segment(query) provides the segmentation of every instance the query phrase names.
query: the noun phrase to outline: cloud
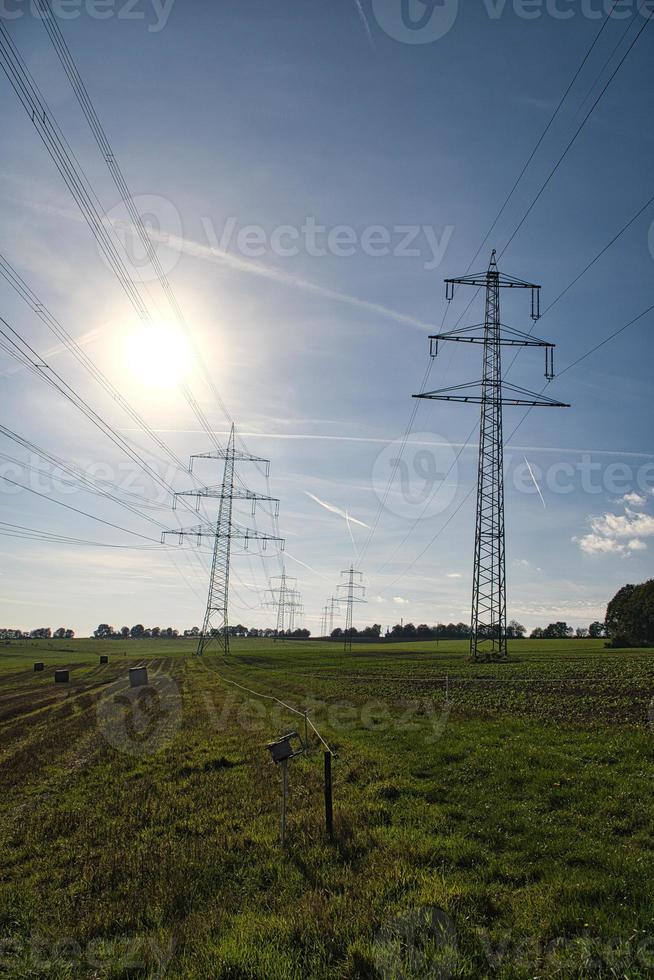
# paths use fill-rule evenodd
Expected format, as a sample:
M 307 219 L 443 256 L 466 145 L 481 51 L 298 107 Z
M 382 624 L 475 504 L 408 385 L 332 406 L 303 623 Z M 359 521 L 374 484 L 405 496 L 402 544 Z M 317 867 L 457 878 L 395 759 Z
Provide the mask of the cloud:
M 449 579 L 460 579 L 462 578 L 462 574 L 460 573 L 448 573 L 446 577 Z
M 635 552 L 647 550 L 647 543 L 642 539 L 654 536 L 654 516 L 635 511 L 629 506 L 625 506 L 625 513 L 620 515 L 608 513 L 590 518 L 590 532 L 580 537 L 573 538 L 583 552 L 589 555 L 616 554 L 625 557 Z M 622 498 L 624 505 L 644 506 L 647 500 L 638 494 L 630 493 Z
M 393 597 L 393 603 L 397 605 L 404 605 L 409 604 L 409 600 L 400 596 L 397 596 Z
M 641 508 L 645 506 L 647 502 L 647 498 L 646 497 L 635 492 L 631 492 L 624 495 L 621 502 L 631 507 Z

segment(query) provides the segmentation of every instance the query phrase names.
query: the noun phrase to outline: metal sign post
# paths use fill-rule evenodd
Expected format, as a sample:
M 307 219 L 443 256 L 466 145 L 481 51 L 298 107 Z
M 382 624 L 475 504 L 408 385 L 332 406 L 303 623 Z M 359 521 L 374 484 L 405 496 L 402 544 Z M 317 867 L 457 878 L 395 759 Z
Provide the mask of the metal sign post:
M 288 760 L 284 759 L 281 763 L 282 781 L 281 819 L 280 830 L 280 843 L 283 848 L 285 843 L 286 823 L 286 816 L 288 789 Z
M 273 762 L 280 765 L 282 776 L 282 797 L 281 804 L 280 837 L 281 847 L 285 845 L 286 825 L 286 817 L 288 793 L 288 761 L 304 751 L 304 747 L 298 733 L 294 731 L 267 745 Z M 301 748 L 295 751 L 290 741 L 295 738 L 300 740 Z

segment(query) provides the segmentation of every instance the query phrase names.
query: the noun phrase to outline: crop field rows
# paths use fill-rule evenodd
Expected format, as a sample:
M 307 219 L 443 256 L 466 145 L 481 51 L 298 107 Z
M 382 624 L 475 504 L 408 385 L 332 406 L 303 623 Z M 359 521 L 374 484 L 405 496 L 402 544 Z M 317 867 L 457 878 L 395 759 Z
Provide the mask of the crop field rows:
M 67 649 L 44 643 L 6 649 L 0 672 L 2 919 L 1 975 L 11 977 L 140 977 L 311 978 L 608 976 L 649 977 L 654 971 L 652 723 L 653 658 L 639 651 L 608 651 L 595 641 L 514 645 L 511 664 L 468 665 L 461 643 L 357 647 L 346 658 L 335 644 L 241 641 L 229 658 L 193 658 L 191 643 L 74 641 Z M 325 837 L 322 789 L 322 745 L 312 734 L 307 751 L 291 762 L 287 845 L 279 848 L 279 772 L 271 762 L 265 743 L 292 728 L 303 734 L 303 720 L 269 696 L 308 714 L 334 752 L 335 840 Z M 149 688 L 129 689 L 127 670 L 139 662 L 148 665 Z M 70 666 L 71 683 L 54 684 L 54 665 Z M 44 660 L 45 672 L 33 673 L 34 660 Z M 109 665 L 99 666 L 99 653 L 109 654 Z

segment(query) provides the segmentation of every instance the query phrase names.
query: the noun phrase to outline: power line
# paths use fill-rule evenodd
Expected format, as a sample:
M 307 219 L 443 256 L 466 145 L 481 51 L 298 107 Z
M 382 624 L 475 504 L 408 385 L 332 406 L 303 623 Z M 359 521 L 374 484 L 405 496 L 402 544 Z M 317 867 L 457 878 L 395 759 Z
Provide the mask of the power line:
M 559 378 L 568 371 L 575 367 L 598 350 L 622 333 L 649 313 L 654 311 L 654 304 L 652 304 L 624 325 L 612 333 L 603 340 L 575 360 L 558 373 Z
M 179 324 L 190 341 L 195 357 L 204 379 L 214 396 L 218 405 L 229 422 L 233 421 L 202 358 L 194 338 L 153 245 L 140 213 L 136 207 L 132 194 L 73 57 L 47 0 L 38 0 L 43 15 L 41 19 L 71 85 L 105 162 L 131 218 L 154 271 Z
M 111 270 L 115 275 L 140 319 L 151 323 L 151 314 L 142 296 L 140 286 L 133 281 L 120 253 L 107 229 L 108 219 L 87 177 L 4 25 L 0 20 L 0 59 L 6 75 L 79 208 Z M 218 446 L 213 430 L 187 385 L 182 382 L 179 387 L 200 424 L 214 445 Z
M 0 535 L 38 541 L 46 543 L 55 543 L 74 544 L 105 548 L 134 550 L 145 551 L 160 550 L 160 544 L 155 548 L 144 545 L 123 545 L 92 541 L 40 530 L 16 524 L 0 521 Z
M 616 67 L 563 151 L 556 163 L 552 168 L 542 185 L 501 251 L 499 257 L 503 256 L 526 221 L 535 206 L 559 168 L 609 87 L 652 18 L 652 14 L 648 14 L 644 22 Z M 642 0 L 644 4 L 648 0 Z
M 82 510 L 39 491 L 26 485 L 13 480 L 1 474 L 0 478 L 9 484 L 47 500 L 59 506 L 77 514 L 91 519 L 106 526 L 116 529 L 135 536 L 147 541 L 160 545 L 157 540 L 124 527 Z
M 184 469 L 183 462 L 156 433 L 81 347 L 77 341 L 62 325 L 4 256 L 0 255 L 0 273 L 29 307 L 64 345 L 69 352 L 106 392 L 153 441 L 180 469 Z
M 526 172 L 529 167 L 562 108 L 564 103 L 590 57 L 599 40 L 610 21 L 612 15 L 621 0 L 615 0 L 613 6 L 595 36 L 551 116 L 504 201 L 477 251 L 468 266 L 465 273 L 469 272 L 474 263 L 480 254 L 513 196 Z

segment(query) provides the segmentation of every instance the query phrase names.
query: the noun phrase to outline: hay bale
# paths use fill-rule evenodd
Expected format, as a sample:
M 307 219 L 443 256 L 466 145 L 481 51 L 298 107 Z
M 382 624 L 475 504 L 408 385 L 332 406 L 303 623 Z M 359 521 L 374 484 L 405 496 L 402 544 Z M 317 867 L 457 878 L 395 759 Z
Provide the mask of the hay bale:
M 59 668 L 55 670 L 54 678 L 56 683 L 69 683 L 69 669 Z
M 146 666 L 137 666 L 129 669 L 129 675 L 130 687 L 148 686 L 148 675 Z

